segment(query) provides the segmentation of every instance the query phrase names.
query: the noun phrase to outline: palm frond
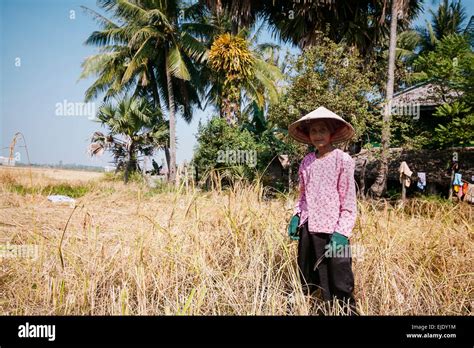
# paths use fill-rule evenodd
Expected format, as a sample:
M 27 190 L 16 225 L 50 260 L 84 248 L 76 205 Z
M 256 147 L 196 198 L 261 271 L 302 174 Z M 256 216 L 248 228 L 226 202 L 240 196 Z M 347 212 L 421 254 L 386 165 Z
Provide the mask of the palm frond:
M 141 7 L 139 5 L 127 0 L 116 0 L 115 13 L 116 16 L 128 22 L 136 23 L 137 25 L 142 24 L 146 24 L 148 18 L 147 11 Z
M 180 44 L 186 52 L 188 56 L 194 59 L 199 63 L 203 63 L 207 61 L 208 57 L 209 51 L 204 44 L 195 39 L 194 37 L 184 31 L 181 36 Z
M 173 76 L 185 80 L 189 80 L 190 76 L 189 72 L 184 62 L 179 49 L 177 45 L 170 48 L 168 55 L 168 64 L 167 68 Z
M 153 53 L 153 48 L 150 44 L 151 40 L 150 37 L 143 42 L 141 46 L 135 54 L 128 65 L 122 78 L 122 83 L 128 82 L 132 76 L 136 75 L 139 69 L 143 70 L 146 69 L 146 65 L 148 61 L 149 57 L 151 57 Z
M 80 7 L 82 8 L 85 13 L 93 17 L 93 18 L 102 28 L 107 29 L 118 28 L 119 26 L 111 20 L 100 14 L 96 11 L 85 6 L 81 5 Z
M 128 32 L 121 27 L 118 28 L 112 28 L 101 31 L 95 31 L 88 37 L 84 43 L 85 45 L 96 46 L 102 46 L 112 44 L 126 44 L 128 41 Z

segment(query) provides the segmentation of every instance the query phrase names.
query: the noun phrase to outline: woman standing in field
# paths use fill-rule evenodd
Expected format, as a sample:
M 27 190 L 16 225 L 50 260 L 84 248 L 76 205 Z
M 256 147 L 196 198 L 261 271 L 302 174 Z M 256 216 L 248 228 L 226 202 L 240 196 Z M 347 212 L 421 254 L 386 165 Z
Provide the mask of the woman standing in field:
M 333 146 L 333 143 L 350 140 L 355 132 L 350 124 L 334 113 L 324 107 L 320 107 L 289 126 L 289 134 L 297 141 L 313 145 L 317 150 L 306 155 L 299 166 L 299 183 L 300 195 L 289 228 L 290 238 L 299 240 L 298 249 L 298 262 L 300 278 L 305 294 L 310 295 L 319 287 L 324 301 L 338 300 L 343 301 L 350 314 L 356 314 L 354 296 L 353 298 L 354 280 L 349 240 L 357 215 L 357 207 L 354 174 L 355 163 L 349 154 Z

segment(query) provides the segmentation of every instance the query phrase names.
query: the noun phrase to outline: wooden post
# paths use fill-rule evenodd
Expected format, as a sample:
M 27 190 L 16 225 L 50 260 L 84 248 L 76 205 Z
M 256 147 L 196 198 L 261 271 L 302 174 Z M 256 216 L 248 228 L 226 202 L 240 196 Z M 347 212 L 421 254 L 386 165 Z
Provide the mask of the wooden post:
M 175 187 L 179 187 L 180 186 L 181 176 L 181 172 L 182 164 L 178 165 L 176 170 L 175 173 Z
M 187 166 L 188 167 L 186 162 L 184 162 L 184 174 L 185 182 L 186 192 L 188 192 L 188 170 Z
M 289 171 L 288 186 L 289 184 L 288 190 L 289 188 L 288 192 L 290 192 L 292 187 L 292 165 L 291 156 L 289 153 L 288 157 L 289 167 Z
M 449 190 L 448 199 L 451 200 L 453 195 L 453 185 L 452 185 L 454 178 L 454 171 L 452 168 L 451 173 L 450 182 L 449 186 Z
M 196 185 L 195 180 L 195 167 L 193 164 L 190 168 L 190 178 L 192 187 L 192 191 L 195 192 Z
M 364 201 L 365 199 L 365 179 L 366 167 L 368 160 L 368 158 L 364 158 L 364 162 L 363 163 L 359 180 L 359 195 Z
M 402 174 L 402 198 L 401 196 L 402 201 L 405 201 L 406 197 L 406 188 L 405 184 L 406 176 L 405 174 Z
M 145 177 L 146 175 L 146 168 L 148 160 L 148 156 L 144 156 L 143 165 L 142 172 L 142 176 Z
M 195 170 L 194 175 L 195 173 L 195 181 L 197 187 L 199 183 L 198 169 L 198 166 L 196 165 L 194 165 Z

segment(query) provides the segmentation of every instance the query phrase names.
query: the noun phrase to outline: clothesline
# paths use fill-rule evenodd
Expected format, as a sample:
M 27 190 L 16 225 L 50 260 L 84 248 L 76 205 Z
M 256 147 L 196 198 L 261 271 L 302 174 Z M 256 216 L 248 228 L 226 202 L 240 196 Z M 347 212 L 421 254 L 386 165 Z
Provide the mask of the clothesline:
M 452 191 L 455 191 L 457 196 L 459 200 L 464 200 L 469 202 L 474 203 L 474 184 L 466 180 L 462 179 L 462 173 L 455 173 L 453 182 L 451 184 L 452 186 L 449 191 L 449 199 L 453 198 L 452 197 Z M 417 181 L 417 188 L 425 192 L 427 172 L 414 172 L 410 170 L 406 162 L 404 161 L 400 163 L 399 171 L 400 173 L 400 182 L 402 185 L 402 200 L 406 200 L 406 187 L 410 187 L 412 174 L 416 173 Z
M 460 180 L 462 181 L 469 184 L 474 184 L 474 183 L 473 183 L 469 181 L 467 181 L 463 179 Z M 424 173 L 428 174 L 430 173 L 424 172 L 415 172 L 418 173 Z M 405 175 L 407 174 L 402 174 Z

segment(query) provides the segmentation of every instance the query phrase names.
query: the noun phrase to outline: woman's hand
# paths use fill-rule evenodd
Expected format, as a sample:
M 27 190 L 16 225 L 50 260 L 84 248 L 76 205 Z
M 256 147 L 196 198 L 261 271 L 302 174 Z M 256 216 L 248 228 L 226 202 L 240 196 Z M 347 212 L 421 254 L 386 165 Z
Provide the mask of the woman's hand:
M 334 232 L 331 237 L 330 242 L 330 250 L 331 248 L 333 252 L 337 251 L 337 250 L 340 246 L 343 247 L 347 246 L 349 241 L 347 237 L 342 234 L 338 233 L 339 232 Z
M 290 221 L 288 228 L 288 233 L 289 237 L 293 240 L 299 240 L 298 232 L 298 228 L 300 219 L 299 215 L 295 214 L 297 215 L 293 215 Z

